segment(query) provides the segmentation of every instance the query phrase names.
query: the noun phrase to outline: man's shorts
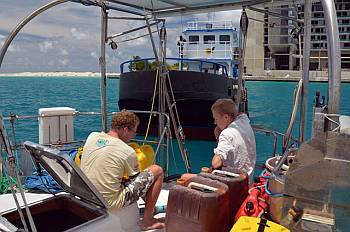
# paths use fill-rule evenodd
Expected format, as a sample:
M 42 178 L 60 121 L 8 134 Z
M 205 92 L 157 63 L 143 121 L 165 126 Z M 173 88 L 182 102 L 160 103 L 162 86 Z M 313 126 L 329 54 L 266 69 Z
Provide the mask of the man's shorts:
M 152 172 L 150 170 L 146 169 L 140 173 L 135 179 L 131 180 L 125 188 L 125 199 L 123 207 L 127 206 L 135 202 L 140 198 L 138 197 L 144 197 L 152 184 L 153 184 L 154 180 L 154 176 Z

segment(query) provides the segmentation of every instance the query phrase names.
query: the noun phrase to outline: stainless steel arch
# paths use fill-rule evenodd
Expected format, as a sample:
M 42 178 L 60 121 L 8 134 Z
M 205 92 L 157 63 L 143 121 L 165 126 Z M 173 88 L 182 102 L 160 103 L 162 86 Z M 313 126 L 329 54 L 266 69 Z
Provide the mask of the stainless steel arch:
M 341 75 L 341 57 L 339 41 L 339 35 L 337 17 L 334 0 L 321 0 L 324 11 L 326 25 L 327 31 L 328 55 L 328 70 L 329 68 L 328 75 L 328 95 L 329 99 L 328 106 L 328 113 L 333 114 L 337 114 L 339 111 L 340 91 Z
M 3 46 L 2 45 L 0 56 L 0 69 L 5 55 L 9 46 L 15 37 L 22 28 L 34 18 L 38 15 L 47 10 L 57 5 L 67 2 L 69 0 L 55 0 L 41 7 L 22 20 L 12 31 L 8 37 L 6 39 Z

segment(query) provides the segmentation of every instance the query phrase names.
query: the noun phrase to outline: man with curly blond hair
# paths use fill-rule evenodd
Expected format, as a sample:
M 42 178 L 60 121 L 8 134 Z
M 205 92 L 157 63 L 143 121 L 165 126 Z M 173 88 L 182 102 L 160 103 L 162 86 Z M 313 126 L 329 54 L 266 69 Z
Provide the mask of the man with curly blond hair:
M 143 220 L 139 223 L 141 230 L 159 229 L 164 227 L 164 223 L 153 217 L 154 209 L 156 202 L 160 192 L 163 180 L 163 173 L 162 168 L 156 165 L 151 165 L 143 171 L 139 172 L 137 156 L 133 148 L 129 147 L 126 142 L 135 137 L 139 123 L 139 119 L 134 113 L 124 110 L 115 114 L 112 119 L 110 131 L 108 133 L 102 132 L 92 132 L 87 139 L 83 151 L 81 166 L 82 170 L 99 191 L 107 202 L 110 209 L 121 208 L 129 205 L 137 201 L 141 196 L 146 202 Z M 126 174 L 129 178 L 128 184 L 124 183 L 123 178 Z

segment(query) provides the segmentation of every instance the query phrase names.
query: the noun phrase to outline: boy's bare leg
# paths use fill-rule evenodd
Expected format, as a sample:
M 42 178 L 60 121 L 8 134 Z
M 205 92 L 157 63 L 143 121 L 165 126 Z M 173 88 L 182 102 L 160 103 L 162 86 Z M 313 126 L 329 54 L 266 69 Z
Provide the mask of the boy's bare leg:
M 160 193 L 163 181 L 163 173 L 162 168 L 156 165 L 151 165 L 151 166 L 146 169 L 148 169 L 153 173 L 154 177 L 154 181 L 147 193 L 145 199 L 145 208 L 144 215 L 143 219 L 140 224 L 140 228 L 143 230 L 160 229 L 165 227 L 165 224 L 161 221 L 163 220 L 155 219 L 153 216 L 155 205 L 157 201 L 158 197 Z

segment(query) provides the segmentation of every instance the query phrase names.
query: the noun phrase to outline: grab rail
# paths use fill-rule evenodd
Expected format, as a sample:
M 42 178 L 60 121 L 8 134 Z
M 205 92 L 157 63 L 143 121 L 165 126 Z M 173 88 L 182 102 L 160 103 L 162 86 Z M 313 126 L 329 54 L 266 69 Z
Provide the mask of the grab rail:
M 274 140 L 273 144 L 273 148 L 272 157 L 275 157 L 277 148 L 278 137 L 279 135 L 282 139 L 282 141 L 284 141 L 286 136 L 286 134 L 267 128 L 257 125 L 252 125 L 252 129 L 256 132 L 264 133 L 267 136 L 273 136 L 273 140 Z M 300 143 L 301 142 L 297 139 L 291 136 L 288 139 L 299 145 Z M 282 147 L 282 150 L 287 150 L 286 147 Z
M 166 58 L 166 60 L 177 61 L 179 61 L 179 68 L 180 66 L 180 71 L 184 71 L 183 66 L 184 65 L 180 65 L 184 63 L 195 62 L 199 63 L 198 69 L 201 72 L 207 71 L 203 68 L 203 64 L 210 64 L 214 66 L 214 73 L 215 75 L 220 68 L 222 69 L 222 75 L 228 76 L 227 67 L 224 65 L 215 62 L 197 59 L 177 58 Z M 135 59 L 126 61 L 120 64 L 120 73 L 123 74 L 124 72 L 124 66 L 125 64 L 129 64 L 129 72 L 133 72 L 134 71 L 130 68 L 133 63 L 139 62 L 143 62 L 144 63 L 144 67 L 142 69 L 137 71 L 143 71 L 150 70 L 148 66 L 146 64 L 149 62 L 147 61 L 154 60 L 155 62 L 155 58 L 144 58 L 142 59 Z

